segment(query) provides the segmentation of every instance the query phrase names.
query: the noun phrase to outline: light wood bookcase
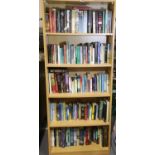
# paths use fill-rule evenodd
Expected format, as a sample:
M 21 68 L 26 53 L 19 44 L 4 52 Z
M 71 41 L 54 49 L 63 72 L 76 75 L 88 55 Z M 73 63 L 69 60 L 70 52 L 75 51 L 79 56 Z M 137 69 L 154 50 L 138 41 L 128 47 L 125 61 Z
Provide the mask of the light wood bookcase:
M 111 123 L 111 119 L 112 99 L 112 95 L 113 73 L 113 59 L 114 55 L 115 25 L 115 0 L 42 0 L 41 6 L 43 21 L 43 25 L 44 47 L 45 66 L 46 86 L 46 93 L 47 117 L 48 139 L 48 149 L 49 155 L 105 155 L 110 155 Z M 93 5 L 99 7 L 107 2 L 109 9 L 113 10 L 112 29 L 112 33 L 88 33 L 90 34 L 84 33 L 54 33 L 46 32 L 45 11 L 47 7 L 53 7 L 60 6 L 65 8 L 66 5 Z M 109 93 L 102 93 L 98 92 L 92 93 L 59 93 L 49 94 L 48 73 L 48 68 L 56 68 L 54 69 L 63 68 L 67 68 L 68 70 L 93 71 L 99 70 L 100 71 L 107 70 L 110 78 L 109 82 L 110 86 Z M 84 43 L 89 42 L 98 41 L 102 42 L 106 37 L 107 42 L 111 43 L 112 50 L 111 61 L 109 64 L 93 64 L 95 65 L 89 64 L 52 64 L 48 63 L 47 42 L 58 43 L 65 41 L 69 41 L 76 44 L 79 43 Z M 70 99 L 88 99 L 90 100 L 100 98 L 105 98 L 105 97 L 109 98 L 110 102 L 109 109 L 109 122 L 107 123 L 101 120 L 84 120 L 72 121 L 74 120 L 68 121 L 60 121 L 50 122 L 50 114 L 49 103 L 50 99 L 59 99 L 59 98 L 67 100 Z M 63 127 L 81 127 L 86 126 L 84 127 L 91 126 L 109 126 L 108 139 L 109 137 L 108 143 L 108 147 L 103 147 L 100 145 L 94 143 L 90 145 L 64 147 L 66 148 L 59 147 L 51 148 L 51 139 L 50 130 L 54 128 Z

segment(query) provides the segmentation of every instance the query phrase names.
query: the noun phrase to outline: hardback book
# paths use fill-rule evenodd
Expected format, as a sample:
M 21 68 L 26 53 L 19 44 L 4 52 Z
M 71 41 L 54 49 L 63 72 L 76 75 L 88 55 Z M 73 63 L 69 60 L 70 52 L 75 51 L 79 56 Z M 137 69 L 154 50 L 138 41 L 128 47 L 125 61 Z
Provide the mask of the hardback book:
M 92 18 L 93 18 L 92 14 L 92 10 L 88 10 L 87 13 L 87 33 L 92 33 L 92 25 L 93 27 Z
M 75 33 L 75 21 L 76 23 L 75 19 L 76 21 L 76 17 L 75 13 L 76 15 L 76 10 L 72 10 L 72 33 Z
M 96 13 L 97 12 L 93 11 L 93 33 L 96 33 L 96 19 L 95 21 L 96 17 Z
M 102 133 L 103 137 L 102 140 L 103 138 L 102 143 L 102 147 L 107 147 L 108 145 L 108 127 L 103 127 L 102 129 Z
M 102 24 L 103 18 L 102 20 L 103 16 L 102 11 L 98 11 L 98 33 L 102 33 L 102 29 L 103 23 Z
M 54 144 L 55 138 L 54 134 L 54 130 L 51 130 L 51 146 L 54 147 L 55 145 Z

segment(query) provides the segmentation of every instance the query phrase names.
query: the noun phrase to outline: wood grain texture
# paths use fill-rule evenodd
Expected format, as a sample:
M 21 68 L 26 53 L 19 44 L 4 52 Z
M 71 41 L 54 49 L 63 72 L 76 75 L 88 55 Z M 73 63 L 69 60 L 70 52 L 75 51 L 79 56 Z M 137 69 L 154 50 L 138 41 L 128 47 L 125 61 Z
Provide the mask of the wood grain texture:
M 84 127 L 89 126 L 106 126 L 110 124 L 110 123 L 105 122 L 102 120 L 69 120 L 67 121 L 54 121 L 50 123 L 50 127 L 52 128 L 59 127 L 82 127 L 86 126 Z
M 105 93 L 96 92 L 92 93 L 57 93 L 49 94 L 49 96 L 47 97 L 52 98 L 90 98 L 105 97 L 110 97 L 110 94 L 109 93 Z
M 47 67 L 58 68 L 105 68 L 109 67 L 109 68 L 113 66 L 110 64 L 47 64 Z

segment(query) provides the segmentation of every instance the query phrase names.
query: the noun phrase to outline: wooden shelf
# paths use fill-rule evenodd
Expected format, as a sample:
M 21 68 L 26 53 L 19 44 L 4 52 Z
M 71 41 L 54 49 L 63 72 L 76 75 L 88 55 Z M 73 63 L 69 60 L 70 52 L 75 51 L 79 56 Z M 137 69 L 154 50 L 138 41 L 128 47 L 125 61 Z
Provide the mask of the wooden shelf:
M 110 124 L 108 123 L 107 123 L 102 120 L 68 120 L 66 121 L 55 121 L 50 123 L 50 127 L 52 128 L 59 127 L 81 127 L 86 126 L 84 127 L 89 126 L 105 126 Z
M 51 63 L 47 64 L 47 67 L 60 68 L 103 68 L 112 67 L 112 65 L 110 64 L 49 64 Z
M 54 33 L 46 32 L 46 35 L 51 36 L 113 36 L 113 33 Z
M 48 0 L 46 1 L 50 3 L 55 2 L 69 2 L 74 3 L 81 2 L 85 2 L 90 3 L 88 2 L 95 3 L 100 2 L 104 3 L 108 3 L 115 2 L 115 0 Z
M 110 94 L 108 93 L 92 92 L 93 93 L 89 92 L 87 93 L 57 93 L 49 94 L 49 96 L 47 97 L 52 98 L 87 98 L 102 97 L 110 97 Z
M 53 153 L 59 154 L 60 153 L 67 153 L 76 152 L 74 153 L 79 152 L 79 153 L 83 152 L 87 152 L 100 151 L 109 151 L 109 148 L 107 147 L 101 147 L 99 144 L 93 143 L 90 145 L 86 145 L 80 146 L 82 145 L 77 146 L 63 147 L 65 148 L 59 147 L 54 147 L 52 148 L 51 146 L 51 151 L 52 155 L 53 155 Z

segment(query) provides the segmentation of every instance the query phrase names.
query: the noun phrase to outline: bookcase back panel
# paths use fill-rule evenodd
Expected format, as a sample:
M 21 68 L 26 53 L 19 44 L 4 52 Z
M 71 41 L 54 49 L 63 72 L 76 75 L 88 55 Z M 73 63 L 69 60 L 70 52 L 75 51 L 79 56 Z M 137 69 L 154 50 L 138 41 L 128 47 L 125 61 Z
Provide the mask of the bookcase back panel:
M 106 36 L 72 36 L 66 35 L 68 36 L 56 36 L 52 37 L 54 36 L 49 36 L 47 40 L 48 43 L 54 44 L 58 44 L 64 42 L 68 42 L 72 44 L 87 43 L 97 42 L 96 41 L 103 43 L 106 43 Z
M 66 98 L 60 99 L 62 98 L 54 99 L 50 99 L 49 101 L 50 103 L 55 102 L 55 103 L 62 102 L 67 102 L 65 103 L 74 102 L 84 103 L 91 102 L 99 102 L 101 100 L 105 99 L 109 99 L 109 97 L 103 97 L 105 98 L 101 97 L 96 97 L 98 98 L 90 98 L 92 99 L 88 98 L 77 98 L 79 99 L 75 98 Z
M 99 2 L 96 3 L 92 2 L 94 3 L 88 2 L 90 3 L 86 3 L 82 2 L 84 3 L 77 2 L 73 4 L 74 3 L 68 3 L 70 2 L 65 3 L 67 2 L 64 2 L 60 3 L 51 3 L 53 4 L 49 3 L 48 3 L 47 7 L 52 8 L 63 8 L 61 9 L 66 8 L 72 6 L 76 7 L 77 6 L 81 6 L 79 7 L 83 6 L 90 7 L 92 9 L 107 9 L 108 7 L 108 3 L 101 3 L 103 2 L 99 3 Z

